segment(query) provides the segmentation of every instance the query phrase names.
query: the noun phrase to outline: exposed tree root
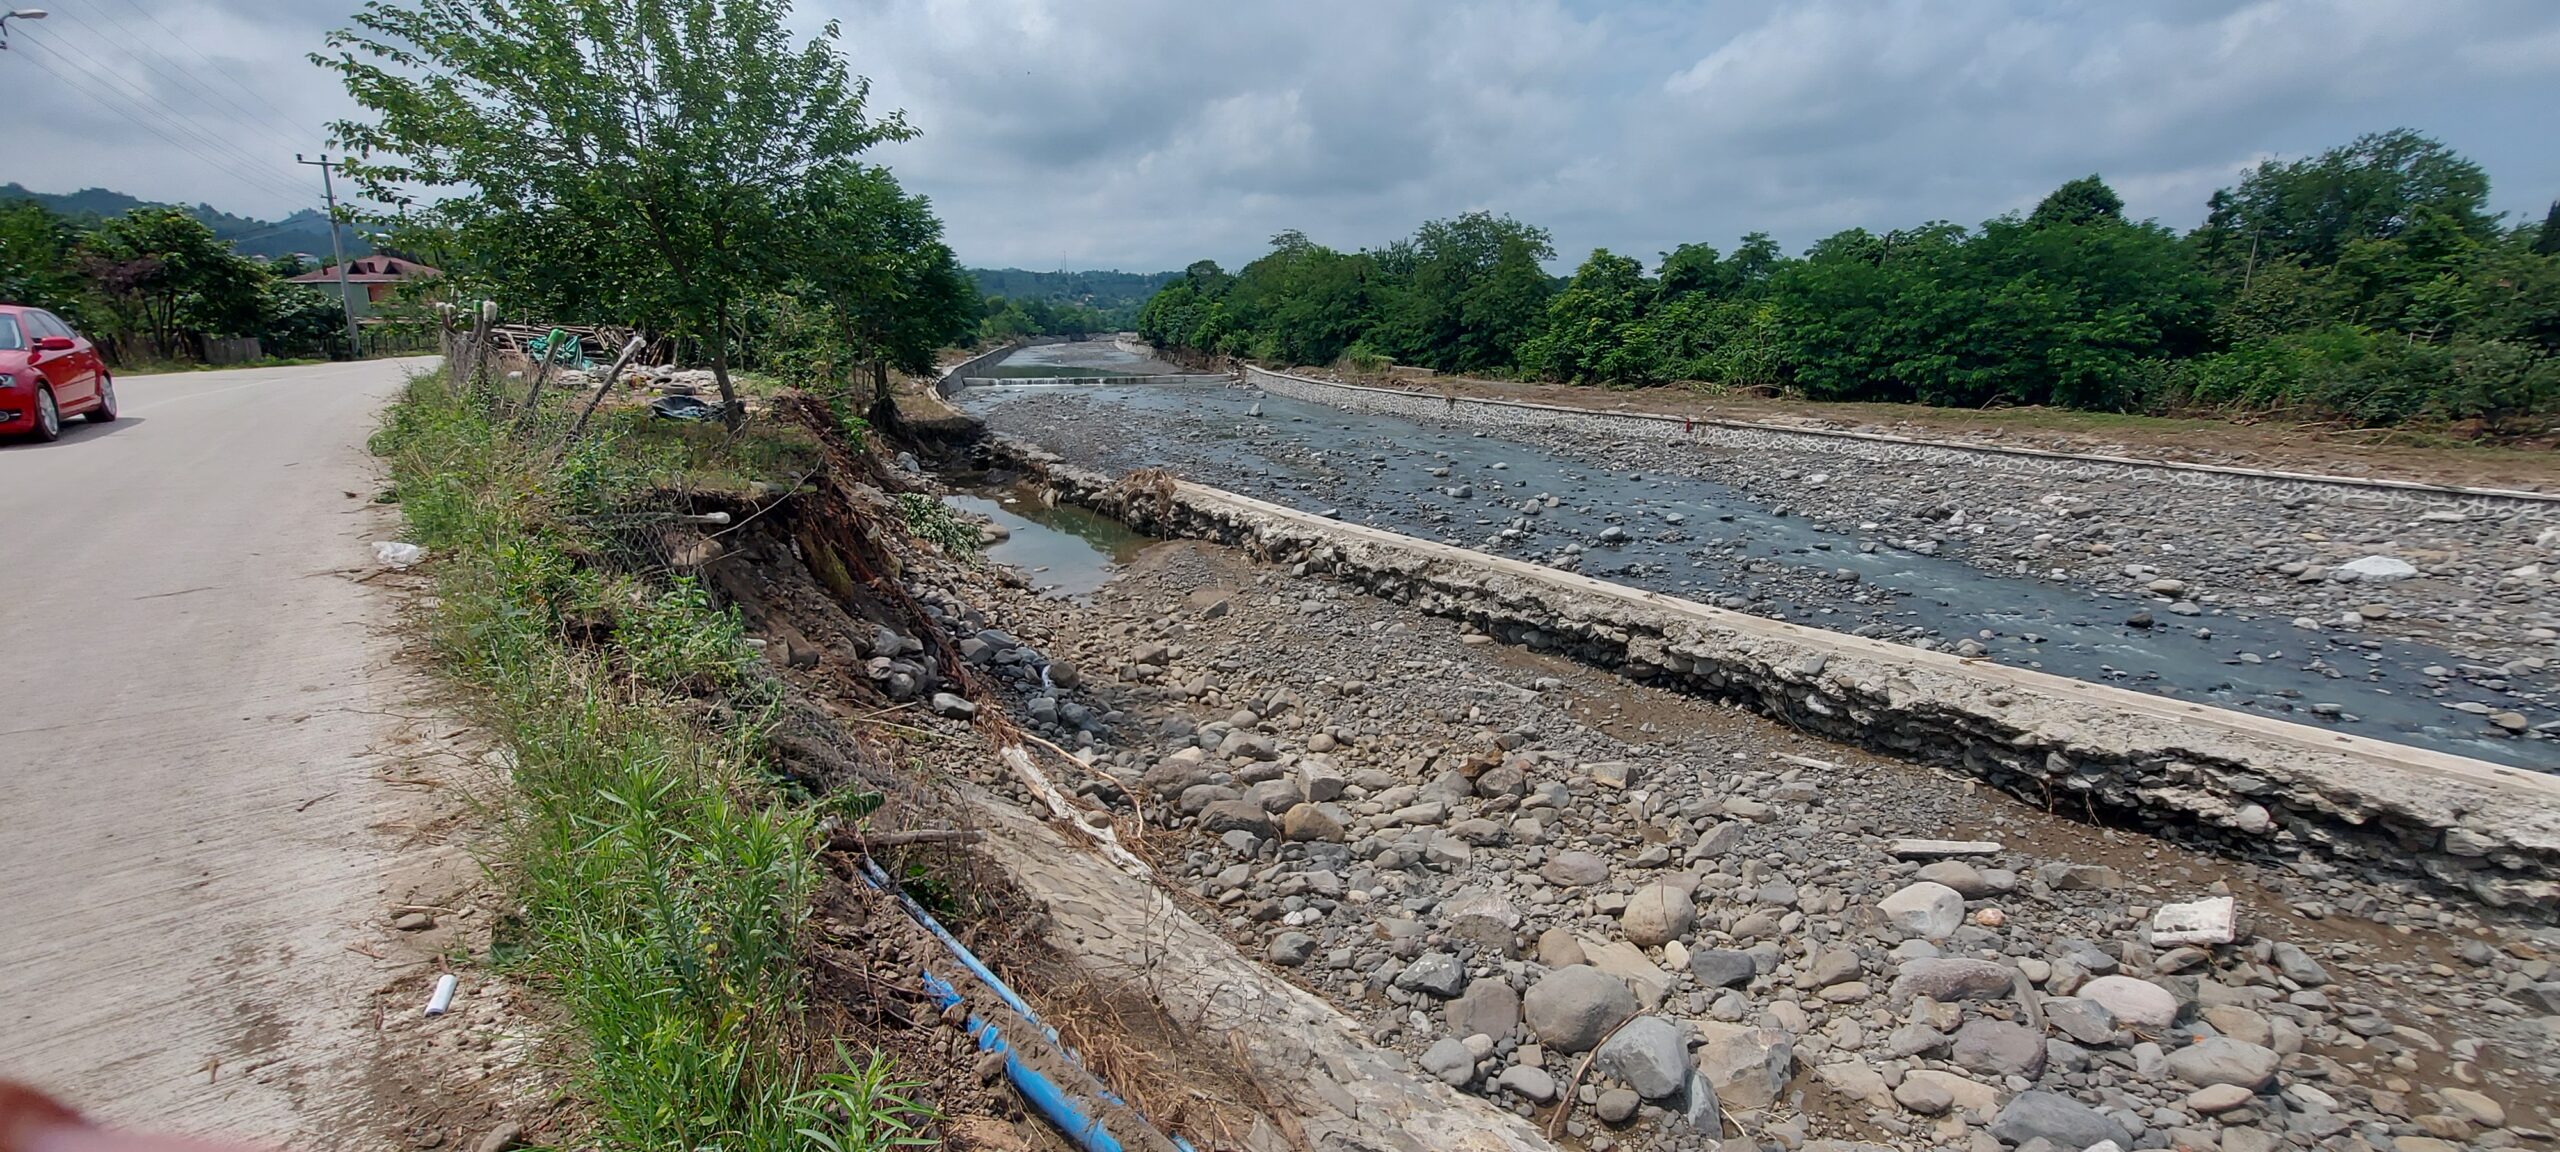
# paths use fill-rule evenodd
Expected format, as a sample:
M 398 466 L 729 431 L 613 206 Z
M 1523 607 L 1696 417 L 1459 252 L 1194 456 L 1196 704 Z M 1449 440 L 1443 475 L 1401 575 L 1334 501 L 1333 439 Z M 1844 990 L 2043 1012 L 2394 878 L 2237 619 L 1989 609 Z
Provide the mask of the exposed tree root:
M 777 409 L 803 423 L 820 443 L 825 465 L 813 476 L 818 495 L 801 514 L 801 544 L 812 570 L 849 609 L 870 603 L 892 614 L 925 644 L 941 677 L 977 706 L 976 725 L 987 734 L 1001 761 L 1048 810 L 1052 819 L 1070 827 L 1113 866 L 1137 878 L 1150 875 L 1150 868 L 1123 845 L 1117 829 L 1108 813 L 1079 806 L 1037 766 L 1023 736 L 1008 720 L 1000 698 L 976 680 L 951 637 L 907 592 L 898 579 L 895 551 L 881 534 L 894 515 L 884 491 L 904 486 L 848 441 L 833 413 L 817 397 L 795 392 L 777 399 Z

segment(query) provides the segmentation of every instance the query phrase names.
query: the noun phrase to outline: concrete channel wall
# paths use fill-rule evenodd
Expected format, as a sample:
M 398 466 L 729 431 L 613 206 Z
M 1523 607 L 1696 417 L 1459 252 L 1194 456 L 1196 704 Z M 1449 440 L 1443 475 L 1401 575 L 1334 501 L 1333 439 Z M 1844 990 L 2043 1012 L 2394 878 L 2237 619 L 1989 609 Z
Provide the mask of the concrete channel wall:
M 1007 358 L 1020 349 L 1037 344 L 1060 342 L 1057 338 L 1012 339 L 996 348 L 973 357 L 944 371 L 932 385 L 936 396 L 946 399 L 963 387 L 969 378 L 984 377 Z
M 2431 484 L 2398 480 L 2334 476 L 1991 445 L 1967 445 L 1870 433 L 1784 427 L 1740 421 L 1603 411 L 1527 402 L 1454 397 L 1440 393 L 1345 384 L 1247 366 L 1246 380 L 1262 390 L 1298 400 L 1415 419 L 1457 422 L 1485 428 L 1567 428 L 1630 439 L 1693 443 L 1723 448 L 1799 451 L 1812 447 L 1876 464 L 1918 463 L 1997 467 L 2028 474 L 2115 479 L 2223 491 L 2242 491 L 2280 500 L 2308 497 L 2414 510 L 2447 510 L 2536 521 L 2560 522 L 2560 494 Z
M 1044 474 L 1055 498 L 1093 507 L 1152 534 L 1216 541 L 1472 625 L 1504 642 L 1565 655 L 1661 686 L 1736 702 L 1804 729 L 1926 762 L 1950 764 L 2028 800 L 2071 813 L 2103 814 L 2244 857 L 2289 863 L 2301 856 L 2381 868 L 2534 920 L 2560 919 L 2560 777 L 1984 662 L 1770 620 L 1501 557 L 1337 521 L 1152 473 L 1119 480 L 1064 464 L 1030 445 L 993 440 L 990 448 Z M 1930 836 L 1934 828 L 1884 830 Z

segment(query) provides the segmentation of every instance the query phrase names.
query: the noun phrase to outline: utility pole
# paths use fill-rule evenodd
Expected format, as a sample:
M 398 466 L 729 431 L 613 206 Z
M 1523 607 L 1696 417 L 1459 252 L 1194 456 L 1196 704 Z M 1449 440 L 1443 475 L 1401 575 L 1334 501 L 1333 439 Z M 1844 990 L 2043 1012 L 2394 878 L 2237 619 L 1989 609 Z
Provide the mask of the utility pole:
M 347 266 L 340 240 L 330 160 L 324 152 L 318 161 L 308 160 L 297 152 L 296 163 L 321 168 L 324 182 L 324 198 L 328 208 L 333 255 L 335 259 L 351 358 L 361 358 L 362 352 L 353 311 Z

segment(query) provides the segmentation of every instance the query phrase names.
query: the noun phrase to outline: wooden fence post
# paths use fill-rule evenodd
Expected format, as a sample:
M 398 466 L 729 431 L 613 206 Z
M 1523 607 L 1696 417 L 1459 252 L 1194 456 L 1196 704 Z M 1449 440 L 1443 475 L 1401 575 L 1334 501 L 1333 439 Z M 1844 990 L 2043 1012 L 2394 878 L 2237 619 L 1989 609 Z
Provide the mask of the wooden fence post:
M 517 417 L 517 421 L 520 427 L 529 425 L 533 418 L 536 404 L 552 367 L 558 361 L 562 338 L 577 339 L 557 327 L 551 329 L 545 341 L 545 348 Z
M 472 352 L 472 367 L 465 380 L 466 387 L 476 390 L 484 378 L 492 332 L 498 313 L 498 307 L 494 301 L 483 300 L 480 305 L 478 320 L 475 325 Z
M 644 341 L 635 334 L 624 345 L 610 369 L 569 430 L 564 444 L 574 441 L 581 432 L 607 392 L 617 383 L 621 372 L 644 348 Z

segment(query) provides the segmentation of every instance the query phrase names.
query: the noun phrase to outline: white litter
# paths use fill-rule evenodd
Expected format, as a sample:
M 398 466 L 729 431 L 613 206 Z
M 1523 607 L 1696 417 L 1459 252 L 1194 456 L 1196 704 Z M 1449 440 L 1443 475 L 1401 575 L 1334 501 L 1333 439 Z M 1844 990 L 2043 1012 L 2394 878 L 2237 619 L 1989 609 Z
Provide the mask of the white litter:
M 425 558 L 426 552 L 423 547 L 411 543 L 391 541 L 377 541 L 373 546 L 377 562 L 394 569 L 405 569 L 415 565 Z
M 458 976 L 453 973 L 446 973 L 440 976 L 429 1001 L 425 1008 L 424 1015 L 431 1017 L 441 1015 L 447 1011 L 458 987 Z
M 2236 906 L 2233 897 L 2224 896 L 2186 903 L 2165 904 L 2156 911 L 2152 921 L 2152 943 L 2157 944 L 2228 944 L 2236 937 Z

